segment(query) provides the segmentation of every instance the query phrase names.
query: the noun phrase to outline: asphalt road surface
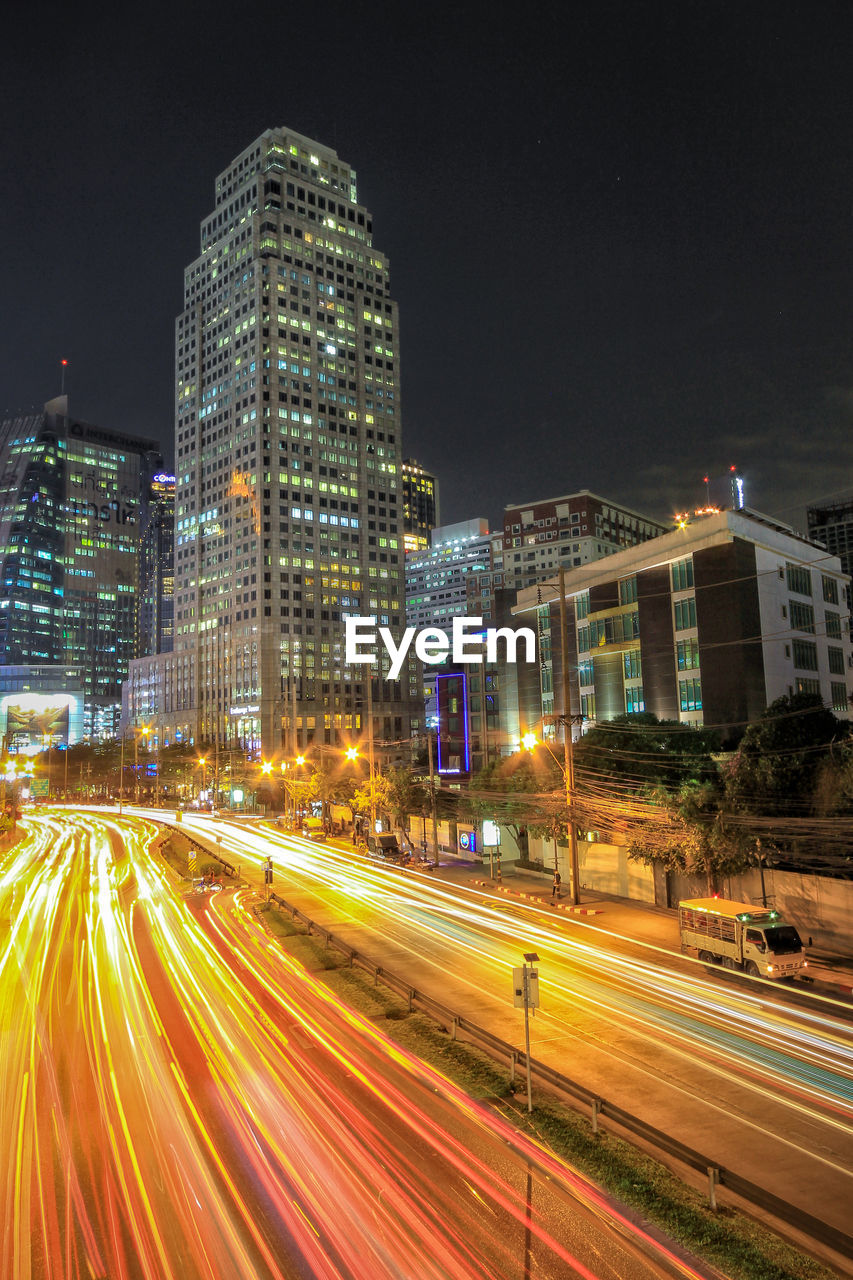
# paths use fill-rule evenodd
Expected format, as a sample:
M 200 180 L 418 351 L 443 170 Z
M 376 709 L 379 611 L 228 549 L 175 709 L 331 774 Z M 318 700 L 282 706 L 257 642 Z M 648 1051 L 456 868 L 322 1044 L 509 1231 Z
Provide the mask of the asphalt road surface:
M 513 1044 L 523 1045 L 521 1015 L 511 1004 L 511 972 L 526 951 L 538 953 L 542 1005 L 531 1027 L 531 1052 L 536 1058 L 828 1224 L 847 1232 L 853 1192 L 853 1032 L 848 1005 L 820 995 L 791 997 L 764 982 L 719 983 L 700 964 L 626 946 L 577 920 L 491 893 L 444 882 L 428 873 L 401 872 L 344 850 L 237 823 L 197 818 L 184 821 L 209 841 L 219 835 L 222 853 L 258 882 L 262 857 L 273 856 L 276 891 L 374 961 Z
M 230 891 L 186 900 L 175 893 L 163 868 L 148 850 L 153 825 L 106 815 L 60 812 L 28 822 L 26 839 L 0 858 L 0 1129 L 2 1144 L 2 1280 L 66 1277 L 250 1280 L 255 1277 L 319 1277 L 378 1280 L 596 1277 L 601 1280 L 704 1275 L 572 1170 L 388 1040 L 371 1022 L 345 1008 L 270 939 L 250 909 L 250 893 Z

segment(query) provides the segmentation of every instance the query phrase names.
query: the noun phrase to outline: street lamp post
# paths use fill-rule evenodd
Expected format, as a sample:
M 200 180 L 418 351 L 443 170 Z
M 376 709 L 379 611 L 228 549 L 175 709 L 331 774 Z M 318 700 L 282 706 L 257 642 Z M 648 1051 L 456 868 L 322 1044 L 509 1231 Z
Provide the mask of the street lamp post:
M 136 761 L 135 797 L 136 804 L 139 805 L 140 791 L 138 761 L 138 736 L 136 739 L 137 744 Z M 146 746 L 146 754 L 150 752 L 149 737 L 151 731 L 149 726 L 142 726 L 140 731 L 145 740 Z
M 119 792 L 119 814 L 122 814 L 123 798 L 124 760 L 126 732 L 123 728 L 121 737 L 120 756 L 120 769 Z
M 573 721 L 569 709 L 570 705 L 568 667 L 567 618 L 565 592 L 565 570 L 561 564 L 559 571 L 559 603 L 562 679 L 562 712 L 565 779 L 571 877 L 571 887 L 572 905 L 579 905 L 579 865 L 576 828 L 573 809 L 574 793 L 574 779 L 572 727 Z

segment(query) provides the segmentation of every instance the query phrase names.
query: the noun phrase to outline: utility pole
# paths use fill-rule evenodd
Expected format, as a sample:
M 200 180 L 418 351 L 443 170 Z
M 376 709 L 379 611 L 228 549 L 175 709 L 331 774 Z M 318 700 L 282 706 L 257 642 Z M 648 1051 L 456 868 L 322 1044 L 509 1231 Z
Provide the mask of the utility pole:
M 370 833 L 375 834 L 376 811 L 375 794 L 374 736 L 373 718 L 372 673 L 368 672 L 367 683 L 368 746 L 369 762 L 370 810 Z
M 568 664 L 567 617 L 565 590 L 565 571 L 562 564 L 559 569 L 559 607 L 562 678 L 562 713 L 567 820 L 571 876 L 571 905 L 579 905 L 579 866 L 576 828 L 573 809 L 574 787 L 572 721 L 570 710 L 570 694 Z
M 437 804 L 435 774 L 433 754 L 433 739 L 431 730 L 427 729 L 427 740 L 429 767 L 430 791 L 433 834 L 433 855 L 434 865 L 438 866 L 439 861 L 438 846 L 437 815 Z

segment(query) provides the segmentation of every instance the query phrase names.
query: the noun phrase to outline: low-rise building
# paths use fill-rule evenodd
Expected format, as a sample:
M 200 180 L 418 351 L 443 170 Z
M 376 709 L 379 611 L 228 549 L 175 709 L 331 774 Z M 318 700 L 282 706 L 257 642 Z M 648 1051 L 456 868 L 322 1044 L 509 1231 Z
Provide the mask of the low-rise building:
M 778 697 L 799 692 L 816 693 L 839 718 L 850 719 L 851 647 L 848 617 L 849 581 L 838 558 L 777 521 L 748 509 L 709 514 L 662 536 L 565 572 L 570 714 L 582 715 L 584 728 L 629 712 L 649 711 L 663 719 L 717 727 L 724 736 L 737 733 Z M 536 622 L 540 648 L 539 687 L 528 699 L 521 716 L 532 726 L 563 711 L 558 582 L 553 581 L 521 591 L 515 611 L 517 621 Z

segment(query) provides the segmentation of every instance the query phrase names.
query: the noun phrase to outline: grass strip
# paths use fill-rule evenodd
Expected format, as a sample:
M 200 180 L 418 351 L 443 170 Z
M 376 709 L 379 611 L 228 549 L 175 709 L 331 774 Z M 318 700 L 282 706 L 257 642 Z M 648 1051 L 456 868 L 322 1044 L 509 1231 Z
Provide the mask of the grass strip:
M 287 951 L 312 972 L 323 971 L 323 980 L 342 1002 L 379 1024 L 399 1044 L 441 1072 L 473 1098 L 487 1102 L 548 1149 L 587 1176 L 686 1249 L 724 1271 L 733 1280 L 834 1280 L 839 1274 L 779 1237 L 768 1227 L 725 1205 L 712 1212 L 704 1195 L 683 1182 L 665 1166 L 618 1136 L 602 1131 L 594 1136 L 589 1121 L 564 1103 L 539 1095 L 531 1115 L 514 1095 L 509 1073 L 477 1047 L 452 1039 L 437 1023 L 418 1012 L 409 1013 L 407 1004 L 386 987 L 374 984 L 366 971 L 348 965 L 346 959 L 268 903 L 258 909 L 266 925 Z

